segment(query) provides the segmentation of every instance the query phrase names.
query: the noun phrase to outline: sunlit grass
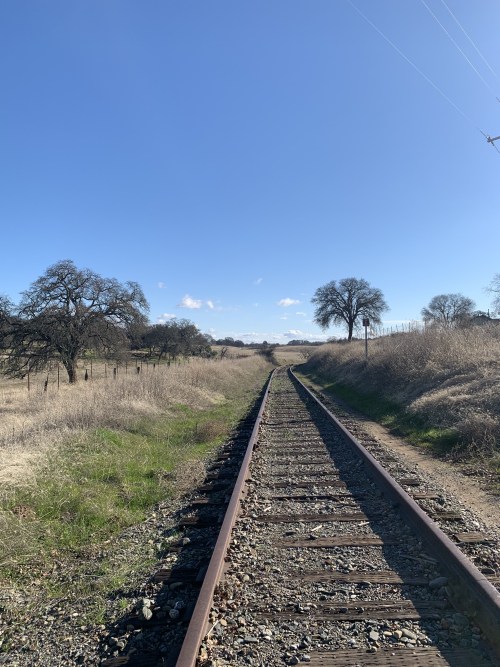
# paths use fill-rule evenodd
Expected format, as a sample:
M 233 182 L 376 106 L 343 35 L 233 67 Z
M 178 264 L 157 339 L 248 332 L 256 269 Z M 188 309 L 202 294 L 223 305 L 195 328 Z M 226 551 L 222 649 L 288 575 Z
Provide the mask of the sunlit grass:
M 419 416 L 408 412 L 400 405 L 374 392 L 364 392 L 340 382 L 332 383 L 320 376 L 308 374 L 306 375 L 298 373 L 299 377 L 313 383 L 316 388 L 320 389 L 324 392 L 342 400 L 352 407 L 389 429 L 393 434 L 405 438 L 408 442 L 425 447 L 435 452 L 444 453 L 449 452 L 458 442 L 458 434 L 453 428 L 439 428 L 428 424 Z
M 29 475 L 15 478 L 0 496 L 0 528 L 3 538 L 0 544 L 0 576 L 13 580 L 23 576 L 24 566 L 36 560 L 37 567 L 54 554 L 84 552 L 89 546 L 109 539 L 126 527 L 142 521 L 155 504 L 176 497 L 200 481 L 204 475 L 203 459 L 220 444 L 248 409 L 262 387 L 271 368 L 261 359 L 255 357 L 241 360 L 188 366 L 172 391 L 169 387 L 170 377 L 156 375 L 141 384 L 145 392 L 135 400 L 152 399 L 148 410 L 124 410 L 120 424 L 120 406 L 129 389 L 112 384 L 113 398 L 119 405 L 113 403 L 108 392 L 101 392 L 101 398 L 107 402 L 98 411 L 102 421 L 87 428 L 56 429 L 58 417 L 50 407 L 44 413 L 54 421 L 44 433 L 47 443 L 53 438 L 52 446 L 45 446 L 43 457 L 25 459 Z M 85 388 L 72 396 L 72 401 L 90 399 L 90 405 L 80 405 L 82 416 L 93 409 L 95 393 Z M 56 405 L 63 413 L 70 408 Z
M 472 327 L 461 329 L 444 330 L 435 328 L 379 338 L 369 342 L 368 364 L 365 360 L 364 341 L 325 345 L 314 351 L 309 361 L 301 367 L 303 371 L 355 407 L 410 441 L 442 454 L 452 451 L 454 455 L 493 459 L 498 452 L 500 437 L 500 327 Z

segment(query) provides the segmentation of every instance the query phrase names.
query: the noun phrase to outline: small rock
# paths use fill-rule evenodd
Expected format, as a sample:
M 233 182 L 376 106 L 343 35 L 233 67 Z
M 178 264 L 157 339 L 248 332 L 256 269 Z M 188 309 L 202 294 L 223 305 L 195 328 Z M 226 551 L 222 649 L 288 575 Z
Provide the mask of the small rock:
M 457 625 L 464 627 L 468 626 L 469 625 L 469 621 L 465 615 L 459 613 L 455 613 L 454 615 L 453 613 L 453 622 Z
M 153 618 L 153 613 L 149 607 L 143 606 L 139 611 L 139 617 L 144 620 L 147 621 L 151 620 L 152 616 Z
M 378 641 L 379 639 L 379 634 L 377 631 L 371 630 L 369 633 L 369 639 L 374 642 Z
M 443 576 L 436 578 L 429 582 L 429 586 L 431 589 L 435 589 L 440 588 L 447 585 L 448 583 L 448 578 Z
M 414 641 L 417 640 L 417 635 L 412 631 L 406 628 L 405 627 L 402 631 L 403 636 L 408 638 L 409 639 Z
M 172 590 L 176 590 L 182 587 L 183 586 L 183 582 L 174 582 L 169 585 L 169 589 Z

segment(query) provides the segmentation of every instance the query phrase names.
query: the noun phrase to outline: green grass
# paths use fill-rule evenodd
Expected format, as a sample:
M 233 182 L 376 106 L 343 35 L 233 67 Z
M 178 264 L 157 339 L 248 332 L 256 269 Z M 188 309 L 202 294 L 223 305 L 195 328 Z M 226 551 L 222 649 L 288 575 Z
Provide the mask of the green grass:
M 313 387 L 342 401 L 388 429 L 392 433 L 403 438 L 410 443 L 423 447 L 435 454 L 440 455 L 447 454 L 458 442 L 458 434 L 452 429 L 438 428 L 428 424 L 419 417 L 408 412 L 398 404 L 374 392 L 362 392 L 344 383 L 338 382 L 333 382 L 329 379 L 316 374 L 296 374 Z
M 159 419 L 143 419 L 127 430 L 97 429 L 68 444 L 47 462 L 34 486 L 19 489 L 2 507 L 5 532 L 24 544 L 22 549 L 6 542 L 0 557 L 0 576 L 14 577 L 19 564 L 30 562 L 36 552 L 38 562 L 56 553 L 85 551 L 89 546 L 109 539 L 125 527 L 142 521 L 154 505 L 178 494 L 174 471 L 185 462 L 203 459 L 220 444 L 248 407 L 248 397 L 230 400 L 202 412 L 179 404 L 167 417 Z M 18 515 L 21 508 L 23 515 L 21 520 Z

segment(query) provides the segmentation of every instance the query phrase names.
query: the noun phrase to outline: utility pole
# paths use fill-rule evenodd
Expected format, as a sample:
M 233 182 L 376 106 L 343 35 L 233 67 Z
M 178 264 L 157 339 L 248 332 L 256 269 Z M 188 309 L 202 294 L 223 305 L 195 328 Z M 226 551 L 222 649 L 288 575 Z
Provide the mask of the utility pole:
M 367 331 L 369 326 L 370 326 L 369 318 L 363 318 L 363 319 L 362 323 L 365 329 L 365 360 L 367 363 L 368 359 L 368 335 Z
M 500 140 L 500 135 L 499 135 L 495 137 L 487 136 L 485 134 L 487 142 L 491 144 L 497 151 L 498 152 L 500 152 L 500 151 L 494 142 Z

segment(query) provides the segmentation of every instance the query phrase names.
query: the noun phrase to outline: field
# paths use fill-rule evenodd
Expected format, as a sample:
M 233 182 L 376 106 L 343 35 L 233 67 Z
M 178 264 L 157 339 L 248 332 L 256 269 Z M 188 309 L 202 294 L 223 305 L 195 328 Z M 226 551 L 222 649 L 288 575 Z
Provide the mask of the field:
M 284 346 L 280 346 L 276 348 L 274 353 L 277 360 L 281 365 L 292 365 L 304 363 L 309 357 L 317 348 L 314 346 L 299 346 L 288 345 Z
M 0 528 L 3 537 L 0 547 L 0 578 L 16 579 L 26 565 L 34 561 L 40 564 L 54 552 L 84 548 L 142 519 L 147 511 L 162 499 L 179 495 L 203 476 L 203 460 L 228 433 L 255 399 L 272 367 L 260 354 L 240 359 L 210 360 L 192 360 L 181 365 L 145 365 L 137 372 L 135 363 L 126 370 L 120 367 L 116 375 L 102 364 L 94 364 L 92 379 L 69 386 L 61 373 L 59 389 L 53 372 L 45 392 L 46 375 L 32 376 L 27 390 L 27 380 L 2 380 L 0 384 Z

